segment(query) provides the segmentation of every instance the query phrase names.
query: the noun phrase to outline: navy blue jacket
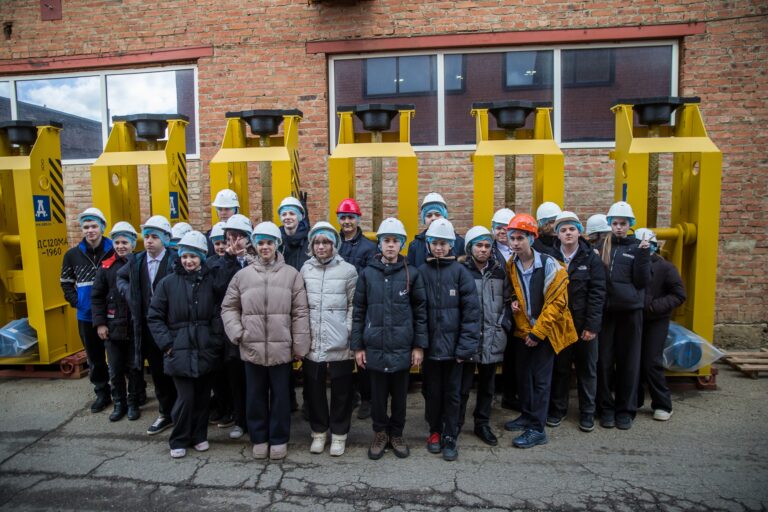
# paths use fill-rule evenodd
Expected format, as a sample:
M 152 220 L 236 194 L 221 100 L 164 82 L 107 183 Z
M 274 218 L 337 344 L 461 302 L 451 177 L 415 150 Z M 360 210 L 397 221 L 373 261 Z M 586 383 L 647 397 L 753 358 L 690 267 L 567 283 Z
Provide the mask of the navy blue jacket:
M 358 273 L 364 268 L 377 253 L 377 245 L 372 241 L 366 238 L 359 227 L 357 233 L 352 239 L 347 240 L 342 237 L 341 245 L 338 252 L 341 257 L 347 262 L 353 265 Z
M 97 248 L 92 248 L 84 239 L 75 247 L 70 248 L 65 254 L 63 260 L 60 281 L 64 296 L 71 306 L 77 308 L 77 319 L 86 322 L 92 322 L 91 299 L 91 290 L 99 267 L 102 261 L 112 255 L 113 244 L 109 238 L 103 237 Z
M 601 329 L 606 292 L 606 276 L 605 267 L 600 258 L 589 243 L 584 238 L 579 238 L 579 246 L 567 269 L 569 281 L 568 286 L 568 300 L 575 328 L 579 336 L 584 329 L 597 334 Z M 564 262 L 559 239 L 554 246 L 559 261 Z
M 632 235 L 621 238 L 612 235 L 605 240 L 601 253 L 607 250 L 608 241 L 610 240 L 610 260 L 607 271 L 607 287 L 606 310 L 611 311 L 627 311 L 643 309 L 645 305 L 645 295 L 644 291 L 651 279 L 650 249 L 639 249 L 639 241 Z
M 117 273 L 127 262 L 127 257 L 122 258 L 114 254 L 103 261 L 97 272 L 91 292 L 92 322 L 95 327 L 103 325 L 108 327 L 110 341 L 126 341 L 131 339 L 131 321 L 129 307 L 123 296 L 119 292 L 117 286 Z
M 426 230 L 416 235 L 409 245 L 408 250 L 408 264 L 417 268 L 426 263 L 427 257 L 431 255 L 428 250 L 426 240 Z M 456 234 L 456 239 L 454 245 L 450 254 L 458 258 L 459 257 L 465 254 L 464 248 L 465 242 L 463 238 L 460 235 Z

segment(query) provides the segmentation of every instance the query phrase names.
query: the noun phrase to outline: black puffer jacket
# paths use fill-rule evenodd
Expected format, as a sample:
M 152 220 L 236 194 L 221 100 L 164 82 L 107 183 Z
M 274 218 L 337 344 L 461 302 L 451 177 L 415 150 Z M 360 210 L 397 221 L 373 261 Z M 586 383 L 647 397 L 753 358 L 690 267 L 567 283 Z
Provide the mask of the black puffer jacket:
M 350 342 L 350 348 L 355 351 L 365 349 L 368 369 L 390 373 L 409 369 L 411 365 L 411 352 L 413 348 L 428 349 L 426 298 L 425 289 L 419 272 L 407 265 L 404 256 L 398 256 L 398 261 L 393 264 L 384 264 L 379 257 L 374 258 L 359 274 L 354 297 L 353 320 Z
M 237 272 L 248 266 L 251 256 L 247 256 L 241 263 L 236 256 L 226 254 L 215 259 L 207 258 L 206 265 L 210 271 L 215 272 L 215 280 L 214 285 L 217 290 L 222 290 L 226 291 L 230 282 Z M 227 361 L 240 359 L 240 351 L 238 345 L 229 342 L 225 343 L 224 354 L 224 359 Z M 218 304 L 219 308 L 223 299 L 223 294 L 219 301 Z
M 97 327 L 105 325 L 109 328 L 109 341 L 126 341 L 131 339 L 132 330 L 131 325 L 130 310 L 127 302 L 119 292 L 117 286 L 117 272 L 127 263 L 126 259 L 114 254 L 102 262 L 101 266 L 97 271 L 91 291 L 91 303 L 93 326 Z
M 559 250 L 555 249 L 555 242 L 559 242 L 558 237 L 551 235 L 545 235 L 543 234 L 536 238 L 533 245 L 533 249 L 541 253 L 557 258 L 563 257 L 558 255 Z
M 164 354 L 164 373 L 170 376 L 195 378 L 209 373 L 219 367 L 223 359 L 225 338 L 220 312 L 220 305 L 223 299 L 224 290 L 218 289 L 214 286 L 215 276 L 211 269 L 204 267 L 199 271 L 190 273 L 182 268 L 177 268 L 175 272 L 165 277 L 157 286 L 151 302 L 147 322 L 156 344 Z
M 338 252 L 341 257 L 347 262 L 353 265 L 358 273 L 366 266 L 375 255 L 377 251 L 377 247 L 375 243 L 368 239 L 364 236 L 362 231 L 359 227 L 357 233 L 352 239 L 347 240 L 342 237 L 342 242 Z
M 567 269 L 569 281 L 568 288 L 569 307 L 571 311 L 575 329 L 580 336 L 585 329 L 596 334 L 601 330 L 603 309 L 605 304 L 606 290 L 606 276 L 605 267 L 597 254 L 586 240 L 579 238 L 579 246 Z M 559 239 L 554 246 L 558 260 L 564 263 L 564 257 L 561 251 L 561 245 Z
M 467 269 L 453 257 L 439 258 L 430 257 L 419 269 L 427 295 L 429 349 L 426 357 L 435 360 L 459 359 L 477 361 L 479 357 L 479 341 L 482 318 L 474 279 Z
M 416 235 L 409 245 L 408 250 L 408 264 L 412 267 L 417 268 L 424 264 L 430 254 L 427 247 L 426 238 L 426 230 Z M 450 254 L 458 258 L 459 257 L 465 254 L 464 248 L 465 244 L 464 240 L 460 235 L 456 234 L 456 239 L 454 245 Z
M 670 318 L 674 309 L 684 303 L 687 298 L 685 287 L 679 273 L 674 265 L 657 254 L 651 254 L 651 268 L 652 278 L 645 291 L 644 320 L 656 320 Z
M 651 276 L 650 263 L 650 248 L 639 249 L 639 241 L 632 235 L 620 239 L 612 235 L 604 241 L 601 254 L 610 248 L 610 261 L 607 271 L 607 286 L 606 309 L 610 311 L 627 311 L 643 309 L 645 304 L 644 289 L 649 284 Z
M 293 267 L 299 272 L 303 264 L 311 257 L 307 254 L 308 246 L 308 239 L 309 225 L 305 218 L 299 223 L 296 232 L 292 235 L 288 235 L 281 225 L 280 230 L 282 237 L 282 244 L 280 247 L 280 251 L 283 255 L 285 263 Z

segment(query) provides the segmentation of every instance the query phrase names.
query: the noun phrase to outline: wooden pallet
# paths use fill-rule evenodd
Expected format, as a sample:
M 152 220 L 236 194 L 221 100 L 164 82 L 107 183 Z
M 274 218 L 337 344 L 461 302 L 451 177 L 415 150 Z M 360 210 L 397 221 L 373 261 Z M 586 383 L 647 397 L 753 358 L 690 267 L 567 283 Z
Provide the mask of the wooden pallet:
M 83 350 L 62 359 L 58 363 L 49 365 L 30 365 L 4 366 L 0 367 L 0 378 L 54 378 L 77 379 L 82 378 L 88 375 L 87 356 Z
M 768 349 L 763 348 L 758 351 L 732 352 L 727 353 L 721 360 L 735 369 L 754 379 L 758 378 L 760 372 L 768 372 Z

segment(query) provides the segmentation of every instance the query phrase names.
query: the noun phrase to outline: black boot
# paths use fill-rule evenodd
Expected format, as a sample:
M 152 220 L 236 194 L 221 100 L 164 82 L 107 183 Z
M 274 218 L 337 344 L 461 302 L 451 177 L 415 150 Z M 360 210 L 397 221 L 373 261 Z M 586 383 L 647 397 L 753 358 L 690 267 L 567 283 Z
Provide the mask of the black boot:
M 90 407 L 90 411 L 93 413 L 97 413 L 102 411 L 113 402 L 112 401 L 108 393 L 103 393 L 98 395 L 97 394 L 97 398 Z
M 127 413 L 127 409 L 125 401 L 121 400 L 115 400 L 114 405 L 113 412 L 110 414 L 109 419 L 112 423 L 118 421 L 124 417 Z
M 129 401 L 127 408 L 127 416 L 130 421 L 134 421 L 140 418 L 140 414 L 141 415 L 139 406 L 133 401 Z

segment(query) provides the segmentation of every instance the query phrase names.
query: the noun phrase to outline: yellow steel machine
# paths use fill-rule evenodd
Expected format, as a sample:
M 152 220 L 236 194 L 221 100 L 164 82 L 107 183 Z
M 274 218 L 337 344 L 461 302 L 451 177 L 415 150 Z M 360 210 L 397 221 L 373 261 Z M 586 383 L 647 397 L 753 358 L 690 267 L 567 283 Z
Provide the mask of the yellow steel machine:
M 505 156 L 505 207 L 515 210 L 515 158 L 519 155 L 533 155 L 532 212 L 543 202 L 550 201 L 562 205 L 564 198 L 564 155 L 554 140 L 550 119 L 551 107 L 546 104 L 539 104 L 528 101 L 507 100 L 507 101 L 473 103 L 471 113 L 476 121 L 476 150 L 472 157 L 474 165 L 474 225 L 489 225 L 494 212 L 494 160 L 496 156 Z M 535 110 L 534 129 L 525 129 L 526 117 Z M 489 130 L 489 113 L 495 117 L 499 130 Z
M 63 256 L 68 248 L 60 143 L 61 125 L 53 122 L 37 126 L 31 121 L 9 121 L 0 124 L 0 327 L 13 320 L 28 317 L 29 325 L 36 330 L 38 345 L 37 354 L 16 357 L 0 358 L 0 364 L 49 364 L 82 350 L 75 311 L 66 301 L 60 286 L 60 278 Z
M 615 115 L 616 149 L 610 155 L 615 161 L 615 199 L 630 202 L 636 216 L 636 227 L 649 227 L 657 233 L 657 238 L 667 240 L 663 252 L 681 273 L 688 295 L 686 303 L 675 312 L 673 319 L 708 340 L 713 341 L 720 204 L 722 153 L 708 136 L 699 108 L 700 98 L 659 97 L 619 100 L 612 109 Z M 656 215 L 658 204 L 658 155 L 662 153 L 673 153 L 671 221 L 669 226 L 657 226 Z M 711 367 L 707 366 L 694 373 L 673 373 L 679 376 L 695 376 L 706 380 L 711 374 Z M 673 111 L 675 115 L 675 125 L 669 125 Z M 634 113 L 638 114 L 638 125 L 633 125 Z
M 329 218 L 335 227 L 339 228 L 335 209 L 344 198 L 356 198 L 355 160 L 359 158 L 372 158 L 372 187 L 373 191 L 372 230 L 376 230 L 383 219 L 382 185 L 383 181 L 382 158 L 397 158 L 397 181 L 398 207 L 397 216 L 403 223 L 410 239 L 418 233 L 419 212 L 418 201 L 418 164 L 416 155 L 410 143 L 410 123 L 415 114 L 414 105 L 362 104 L 353 106 L 342 106 L 337 109 L 337 114 L 340 119 L 338 143 L 329 159 Z M 355 132 L 353 114 L 357 116 L 367 132 Z M 389 131 L 392 120 L 399 114 L 399 131 Z
M 277 209 L 282 199 L 291 195 L 298 198 L 300 189 L 298 147 L 298 126 L 303 117 L 303 112 L 295 110 L 254 110 L 226 113 L 227 125 L 221 147 L 211 161 L 210 168 L 210 192 L 212 198 L 222 189 L 231 189 L 238 194 L 240 206 L 239 213 L 251 217 L 250 207 L 247 162 L 259 162 L 262 191 L 261 221 L 277 219 Z M 258 137 L 248 137 L 246 133 L 246 124 L 250 126 L 251 132 Z M 277 135 L 280 124 L 283 124 L 283 135 Z M 212 218 L 217 219 L 216 212 L 212 208 Z
M 182 114 L 138 114 L 113 117 L 113 126 L 104 151 L 91 167 L 93 205 L 106 215 L 108 228 L 118 221 L 126 221 L 138 228 L 143 221 L 140 215 L 140 205 L 138 165 L 147 165 L 149 169 L 149 189 L 151 197 L 150 210 L 152 215 L 163 215 L 172 222 L 189 221 L 185 130 L 189 119 Z M 161 140 L 167 132 L 167 140 Z

